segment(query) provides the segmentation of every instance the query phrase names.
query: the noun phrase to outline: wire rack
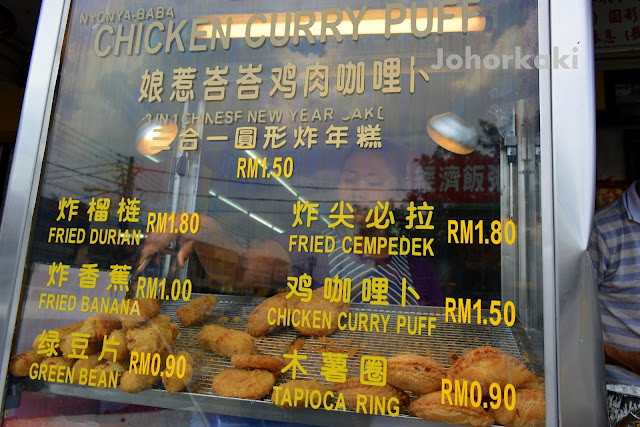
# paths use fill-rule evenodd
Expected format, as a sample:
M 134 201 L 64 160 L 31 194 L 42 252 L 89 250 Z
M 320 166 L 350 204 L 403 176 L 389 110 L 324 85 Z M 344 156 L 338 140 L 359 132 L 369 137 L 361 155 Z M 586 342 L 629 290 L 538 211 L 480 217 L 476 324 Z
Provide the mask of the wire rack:
M 326 384 L 326 378 L 322 376 L 323 352 L 343 353 L 349 355 L 347 360 L 348 376 L 359 376 L 361 356 L 381 356 L 389 358 L 401 353 L 411 353 L 430 356 L 445 368 L 449 368 L 451 354 L 459 354 L 481 345 L 489 345 L 517 358 L 532 368 L 529 358 L 523 356 L 510 328 L 502 324 L 494 326 L 445 323 L 442 310 L 437 308 L 407 309 L 400 307 L 377 309 L 365 304 L 352 304 L 350 312 L 352 319 L 360 313 L 389 316 L 386 333 L 360 330 L 337 330 L 328 337 L 302 337 L 291 328 L 285 328 L 255 341 L 257 353 L 281 356 L 288 353 L 296 340 L 299 347 L 298 353 L 308 357 L 300 362 L 306 373 L 297 372 L 296 379 L 315 379 Z M 195 359 L 194 378 L 187 390 L 192 393 L 219 397 L 210 390 L 213 377 L 225 369 L 231 367 L 230 360 L 203 349 L 198 345 L 197 336 L 203 325 L 188 327 L 181 325 L 179 334 L 174 344 L 174 349 L 189 351 Z M 204 324 L 215 324 L 231 329 L 247 331 L 247 317 L 263 299 L 244 300 L 232 297 L 218 296 L 218 302 L 214 311 Z M 408 334 L 406 327 L 397 333 L 397 320 L 399 315 L 436 317 L 435 327 L 429 337 L 425 328 L 420 336 Z M 178 322 L 174 312 L 185 302 L 166 301 L 162 308 L 162 313 L 170 315 L 174 321 Z M 277 385 L 292 380 L 290 370 L 278 379 Z M 193 294 L 192 299 L 200 296 Z

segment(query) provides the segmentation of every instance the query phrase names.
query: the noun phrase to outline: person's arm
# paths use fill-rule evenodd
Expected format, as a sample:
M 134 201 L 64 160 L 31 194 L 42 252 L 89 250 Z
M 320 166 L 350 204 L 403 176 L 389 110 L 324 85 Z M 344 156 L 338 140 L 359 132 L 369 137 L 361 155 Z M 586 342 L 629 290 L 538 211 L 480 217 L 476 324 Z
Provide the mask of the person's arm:
M 632 351 L 624 350 L 606 343 L 604 344 L 605 358 L 605 362 L 608 364 L 620 366 L 628 370 L 640 375 L 640 351 Z
M 210 274 L 215 274 L 217 265 L 221 259 L 228 260 L 236 260 L 236 275 L 228 278 L 229 282 L 224 284 L 232 286 L 243 287 L 258 285 L 286 284 L 286 278 L 291 266 L 291 262 L 287 253 L 283 247 L 276 242 L 268 241 L 254 247 L 246 249 L 238 245 L 234 240 L 227 236 L 217 222 L 208 216 L 201 215 L 199 228 L 197 233 L 149 233 L 145 241 L 141 254 L 142 259 L 154 255 L 171 244 L 175 240 L 179 241 L 180 247 L 177 257 L 178 265 L 182 268 L 194 249 L 204 269 Z

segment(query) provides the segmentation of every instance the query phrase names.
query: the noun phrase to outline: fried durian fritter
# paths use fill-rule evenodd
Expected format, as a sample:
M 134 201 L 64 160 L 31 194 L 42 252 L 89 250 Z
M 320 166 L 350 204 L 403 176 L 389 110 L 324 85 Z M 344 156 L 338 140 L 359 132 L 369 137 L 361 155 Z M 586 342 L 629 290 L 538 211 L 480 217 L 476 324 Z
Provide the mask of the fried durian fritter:
M 225 328 L 217 325 L 205 325 L 198 335 L 198 342 L 200 346 L 206 349 L 225 357 L 230 358 L 234 355 L 241 354 L 255 354 L 255 339 L 250 335 L 244 332 Z
M 480 408 L 476 408 L 470 405 L 466 406 L 450 405 L 446 402 L 442 405 L 442 394 L 439 390 L 424 395 L 416 400 L 409 406 L 408 411 L 409 415 L 429 420 L 438 421 L 468 426 L 479 427 L 490 426 L 494 424 L 494 420 L 491 414 Z
M 283 310 L 287 308 L 287 304 L 286 293 L 280 293 L 265 300 L 258 305 L 249 316 L 247 320 L 248 326 L 248 333 L 255 337 L 260 337 L 268 334 L 279 327 L 276 325 L 270 325 L 268 321 L 268 314 L 270 309 L 273 308 L 278 312 L 278 310 Z
M 517 389 L 524 384 L 534 380 L 534 375 L 528 370 L 524 364 L 517 359 L 495 348 L 488 346 L 481 346 L 473 349 L 462 355 L 451 367 L 447 373 L 447 377 L 452 380 L 465 380 L 471 382 L 476 381 L 480 383 L 482 389 L 483 395 L 488 395 L 490 385 L 495 382 L 503 389 L 507 384 L 511 384 Z
M 429 357 L 412 354 L 403 354 L 388 359 L 387 366 L 387 382 L 393 386 L 406 391 L 410 391 L 416 394 L 424 394 L 441 389 L 442 379 L 446 377 L 446 371 L 439 364 Z
M 409 395 L 402 391 L 388 384 L 383 386 L 369 385 L 362 384 L 359 377 L 348 377 L 344 383 L 336 383 L 333 387 L 333 392 L 341 392 L 343 395 L 346 407 L 353 410 L 357 410 L 357 405 L 358 395 L 375 396 L 389 400 L 391 398 L 397 398 L 399 407 L 403 407 L 409 404 Z
M 181 323 L 186 326 L 196 325 L 202 323 L 214 310 L 217 303 L 217 299 L 215 295 L 211 294 L 207 294 L 191 301 L 176 310 L 176 315 Z
M 213 379 L 211 390 L 217 394 L 227 397 L 250 399 L 262 399 L 270 393 L 276 381 L 274 375 L 270 372 L 266 370 L 248 370 L 232 368 L 228 368 L 223 371 Z
M 503 405 L 492 411 L 495 421 L 501 425 L 513 427 L 544 427 L 546 422 L 545 415 L 545 392 L 541 389 L 518 389 L 516 392 L 516 401 L 514 410 L 509 410 Z

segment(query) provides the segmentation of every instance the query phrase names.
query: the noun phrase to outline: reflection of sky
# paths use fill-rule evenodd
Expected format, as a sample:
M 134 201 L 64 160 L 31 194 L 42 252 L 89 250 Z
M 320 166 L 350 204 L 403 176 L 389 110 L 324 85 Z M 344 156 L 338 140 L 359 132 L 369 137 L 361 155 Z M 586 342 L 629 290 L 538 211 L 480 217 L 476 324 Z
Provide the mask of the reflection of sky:
M 446 54 L 464 52 L 464 46 L 469 45 L 475 53 L 511 54 L 516 44 L 522 46 L 524 52 L 533 52 L 537 38 L 533 2 L 485 1 L 485 15 L 489 17 L 486 31 L 482 33 L 431 35 L 421 40 L 409 35 L 393 35 L 390 41 L 381 36 L 362 35 L 356 43 L 347 35 L 341 44 L 330 37 L 325 45 L 310 46 L 302 36 L 300 45 L 276 48 L 267 43 L 260 49 L 249 49 L 243 39 L 232 39 L 230 51 L 223 50 L 219 42 L 216 51 L 191 53 L 124 55 L 99 58 L 93 53 L 94 37 L 100 25 L 79 25 L 79 13 L 132 10 L 148 6 L 148 1 L 115 1 L 101 2 L 81 0 L 73 3 L 50 139 L 49 163 L 69 167 L 71 171 L 53 165 L 46 171 L 57 180 L 45 185 L 45 195 L 74 195 L 87 203 L 95 193 L 91 188 L 118 187 L 118 169 L 108 165 L 132 155 L 145 168 L 136 175 L 137 194 L 143 195 L 143 210 L 164 209 L 170 173 L 169 152 L 156 155 L 163 162 L 156 164 L 136 152 L 134 138 L 137 123 L 146 114 L 174 114 L 183 112 L 183 105 L 170 99 L 173 68 L 193 66 L 198 72 L 194 85 L 196 102 L 203 98 L 206 67 L 230 65 L 226 101 L 205 103 L 207 112 L 242 110 L 245 118 L 250 110 L 278 110 L 284 112 L 281 125 L 286 125 L 288 144 L 276 152 L 259 148 L 257 153 L 268 156 L 291 156 L 297 161 L 294 176 L 289 182 L 306 199 L 326 200 L 333 197 L 342 155 L 340 151 L 323 143 L 328 125 L 349 126 L 349 140 L 354 144 L 357 125 L 380 123 L 383 138 L 403 147 L 405 159 L 432 154 L 438 146 L 426 135 L 426 123 L 432 115 L 452 111 L 478 126 L 478 120 L 485 118 L 491 103 L 507 104 L 516 99 L 536 96 L 536 73 L 486 70 L 436 72 L 428 66 L 435 63 L 437 49 L 442 48 Z M 293 196 L 274 181 L 260 186 L 229 182 L 235 178 L 235 159 L 240 154 L 231 147 L 236 125 L 205 125 L 203 135 L 228 135 L 230 143 L 202 142 L 202 161 L 199 206 L 205 210 L 222 209 L 231 213 L 233 209 L 211 200 L 207 195 L 209 190 L 237 199 L 253 212 L 258 212 L 282 229 L 288 227 Z M 331 75 L 329 95 L 324 99 L 312 93 L 307 99 L 303 97 L 304 68 L 317 62 L 335 69 L 339 63 L 364 61 L 367 69 L 365 94 L 344 96 L 335 92 L 335 74 Z M 210 1 L 179 1 L 173 5 L 177 21 L 210 14 L 313 10 L 334 6 L 321 1 L 257 2 L 218 1 L 214 7 Z M 318 144 L 311 149 L 293 149 L 293 128 L 301 123 L 292 121 L 289 110 L 333 108 L 335 121 L 308 124 L 318 128 Z M 402 61 L 401 94 L 385 94 L 372 90 L 372 62 L 398 56 Z M 235 96 L 238 65 L 263 65 L 260 99 L 256 101 L 238 101 Z M 281 67 L 290 61 L 297 66 L 297 96 L 291 100 L 284 99 L 280 93 L 270 98 L 272 68 Z M 141 77 L 147 68 L 151 72 L 159 68 L 164 74 L 163 103 L 138 103 Z M 363 109 L 382 106 L 384 120 L 342 122 L 340 117 L 350 114 L 356 108 Z M 415 93 L 409 94 L 409 63 L 411 55 L 415 57 L 416 68 L 429 72 L 428 84 L 415 72 Z M 235 214 L 249 230 L 255 236 L 270 231 Z M 385 1 L 369 2 L 369 9 L 384 9 Z M 187 45 L 190 29 L 187 25 L 182 32 Z M 156 31 L 152 46 L 165 34 Z M 265 125 L 257 125 L 261 136 Z M 340 2 L 343 9 L 349 2 Z

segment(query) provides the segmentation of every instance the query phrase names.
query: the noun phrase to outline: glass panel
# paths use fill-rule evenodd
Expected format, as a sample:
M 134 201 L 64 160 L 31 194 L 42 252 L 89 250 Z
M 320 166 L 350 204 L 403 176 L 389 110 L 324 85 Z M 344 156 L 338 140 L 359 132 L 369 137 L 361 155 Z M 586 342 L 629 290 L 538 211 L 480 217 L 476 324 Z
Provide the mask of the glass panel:
M 192 407 L 207 412 L 303 422 L 310 421 L 273 405 L 324 408 L 317 416 L 341 422 L 373 412 L 407 424 L 420 418 L 470 423 L 458 405 L 467 402 L 475 422 L 509 424 L 533 398 L 544 424 L 538 68 L 548 67 L 550 59 L 537 55 L 537 10 L 534 2 L 484 1 L 430 1 L 413 4 L 347 1 L 330 8 L 324 2 L 180 1 L 157 6 L 145 1 L 76 1 L 71 6 L 33 231 L 19 331 L 14 343 L 13 384 L 26 384 L 56 394 L 163 407 Z M 127 395 L 150 387 L 154 392 Z

